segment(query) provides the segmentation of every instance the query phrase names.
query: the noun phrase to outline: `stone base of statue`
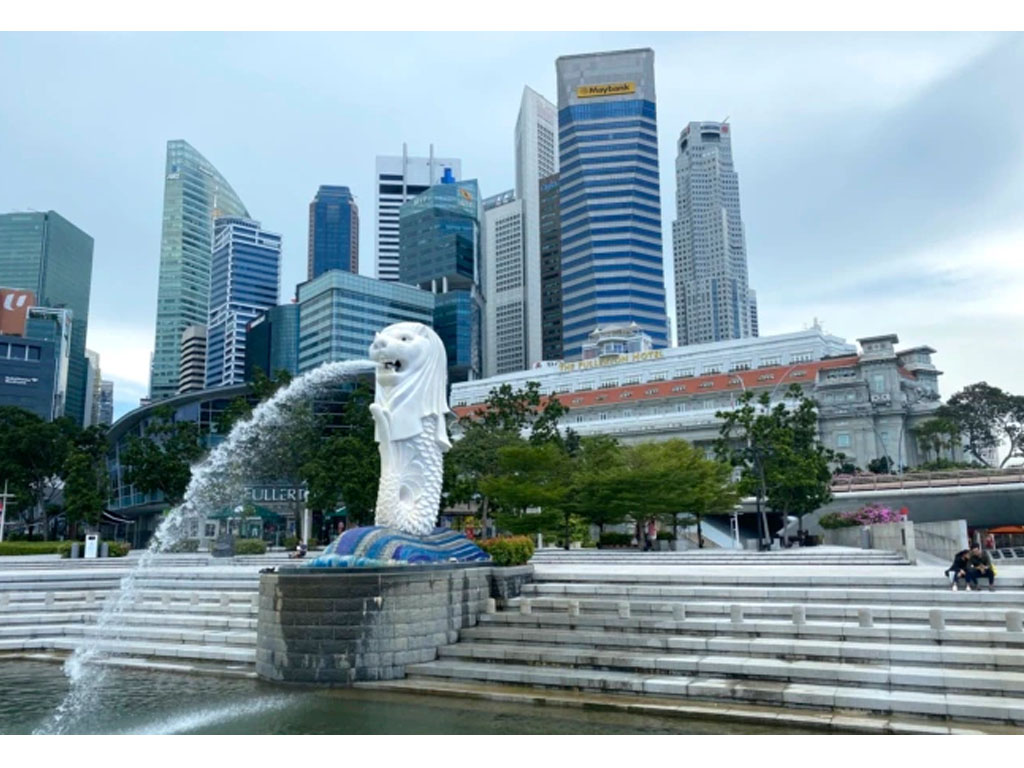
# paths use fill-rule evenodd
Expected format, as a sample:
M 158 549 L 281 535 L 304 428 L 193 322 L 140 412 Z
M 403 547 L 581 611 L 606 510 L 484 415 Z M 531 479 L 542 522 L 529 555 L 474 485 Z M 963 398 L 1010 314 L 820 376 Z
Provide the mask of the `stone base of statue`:
M 460 532 L 439 528 L 424 536 L 416 536 L 391 527 L 369 526 L 345 531 L 327 547 L 325 551 L 309 563 L 308 567 L 321 568 L 358 567 L 379 567 L 393 565 L 443 563 L 463 563 L 489 561 L 491 557 Z

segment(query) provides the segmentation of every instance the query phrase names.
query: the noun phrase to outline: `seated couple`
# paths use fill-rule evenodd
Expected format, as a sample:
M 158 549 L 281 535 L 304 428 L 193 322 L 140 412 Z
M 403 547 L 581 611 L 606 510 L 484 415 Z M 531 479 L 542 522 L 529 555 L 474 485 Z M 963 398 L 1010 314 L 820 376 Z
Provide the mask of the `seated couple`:
M 969 550 L 963 550 L 956 555 L 952 564 L 945 572 L 951 578 L 953 591 L 958 591 L 958 581 L 962 579 L 966 582 L 966 590 L 971 591 L 973 587 L 980 590 L 979 579 L 988 579 L 989 591 L 994 591 L 994 580 L 996 573 L 988 553 L 983 552 L 980 545 L 976 544 Z

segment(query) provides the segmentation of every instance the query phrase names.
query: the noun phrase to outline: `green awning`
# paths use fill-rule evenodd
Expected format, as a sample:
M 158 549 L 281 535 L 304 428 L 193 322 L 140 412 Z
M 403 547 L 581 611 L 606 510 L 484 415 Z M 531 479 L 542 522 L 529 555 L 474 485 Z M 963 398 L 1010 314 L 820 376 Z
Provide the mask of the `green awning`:
M 342 506 L 331 513 L 325 515 L 324 520 L 330 520 L 340 518 L 347 518 L 348 515 L 346 506 Z
M 255 505 L 247 507 L 241 511 L 236 511 L 236 507 L 226 507 L 215 513 L 207 515 L 207 519 L 254 519 L 258 518 L 266 522 L 280 523 L 284 521 L 284 517 L 270 509 L 262 506 Z

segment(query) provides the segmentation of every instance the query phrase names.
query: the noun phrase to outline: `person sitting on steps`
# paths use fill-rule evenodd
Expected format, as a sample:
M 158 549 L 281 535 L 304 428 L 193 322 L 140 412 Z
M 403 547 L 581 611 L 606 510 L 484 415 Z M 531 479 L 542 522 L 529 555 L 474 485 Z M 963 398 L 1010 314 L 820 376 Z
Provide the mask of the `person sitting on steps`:
M 300 541 L 296 548 L 295 552 L 288 556 L 292 559 L 304 558 L 307 552 L 308 548 L 306 542 Z
M 976 587 L 981 588 L 978 583 L 979 579 L 988 579 L 989 585 L 989 591 L 995 591 L 994 584 L 994 578 L 996 573 L 988 553 L 983 551 L 980 545 L 976 543 L 972 546 L 968 563 L 968 574 L 973 575 L 973 580 Z
M 973 579 L 969 577 L 969 571 L 970 551 L 966 549 L 957 553 L 954 558 L 952 565 L 946 569 L 945 574 L 950 577 L 952 584 L 952 591 L 958 591 L 958 580 L 963 578 L 966 582 L 966 589 L 970 592 Z

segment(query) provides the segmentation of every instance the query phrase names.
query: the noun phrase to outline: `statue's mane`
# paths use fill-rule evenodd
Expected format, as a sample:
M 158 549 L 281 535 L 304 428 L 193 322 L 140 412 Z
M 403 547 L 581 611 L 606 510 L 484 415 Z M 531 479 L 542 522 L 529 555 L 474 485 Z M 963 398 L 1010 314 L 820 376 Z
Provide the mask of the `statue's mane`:
M 386 328 L 382 333 L 397 332 L 401 329 L 407 330 L 426 342 L 426 354 L 419 360 L 418 367 L 393 387 L 385 388 L 378 383 L 375 389 L 375 402 L 390 412 L 390 436 L 392 440 L 403 440 L 412 438 L 422 433 L 424 429 L 423 418 L 432 415 L 436 417 L 433 429 L 433 438 L 442 445 L 442 450 L 448 450 L 451 446 L 447 430 L 446 417 L 449 412 L 447 397 L 447 355 L 442 341 L 432 329 L 419 323 L 399 323 Z M 379 430 L 375 438 L 380 441 Z

